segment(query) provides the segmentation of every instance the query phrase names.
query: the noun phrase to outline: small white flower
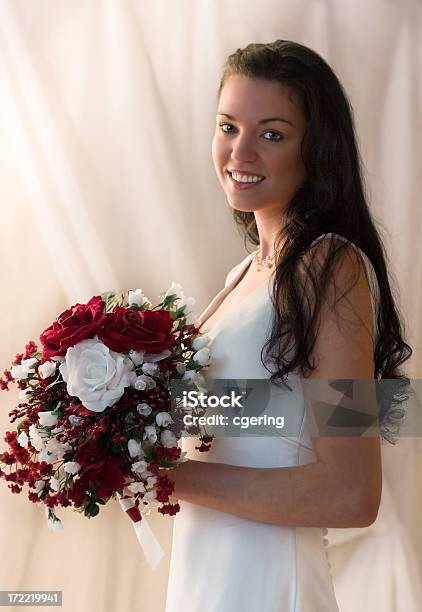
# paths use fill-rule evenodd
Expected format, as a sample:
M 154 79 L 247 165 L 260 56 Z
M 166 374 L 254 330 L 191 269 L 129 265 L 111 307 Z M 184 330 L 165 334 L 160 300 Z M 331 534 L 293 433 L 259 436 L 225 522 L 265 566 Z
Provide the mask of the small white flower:
M 128 450 L 130 457 L 134 458 L 135 457 L 143 456 L 144 454 L 141 443 L 138 442 L 134 439 L 130 439 L 128 442 Z
M 127 487 L 131 492 L 137 494 L 135 493 L 145 492 L 145 486 L 143 483 L 139 482 L 134 482 L 130 484 Z
M 47 451 L 53 454 L 55 459 L 62 458 L 68 450 L 71 450 L 71 446 L 68 442 L 64 443 L 59 442 L 56 438 L 53 437 L 47 441 L 45 446 Z
M 142 364 L 144 359 L 145 351 L 136 351 L 130 350 L 129 353 L 129 357 L 135 366 L 138 366 Z
M 18 437 L 17 440 L 20 446 L 27 448 L 29 442 L 29 438 L 26 432 L 24 431 L 22 431 Z
M 210 349 L 206 347 L 205 347 L 197 351 L 193 356 L 193 360 L 200 364 L 200 365 L 205 366 L 210 362 Z
M 155 363 L 144 363 L 142 366 L 142 372 L 147 375 L 153 376 L 154 375 L 159 371 L 159 366 Z
M 160 440 L 163 446 L 168 448 L 177 446 L 177 439 L 173 432 L 169 430 L 165 430 L 161 432 Z
M 141 460 L 132 464 L 132 468 L 130 469 L 136 473 L 142 473 L 147 467 L 147 462 L 142 460 Z
M 176 362 L 176 369 L 178 373 L 183 375 L 185 373 L 186 369 L 186 365 L 182 362 Z
M 62 363 L 65 361 L 65 357 L 63 356 L 52 356 L 50 359 L 57 362 L 61 364 Z
M 43 462 L 43 461 L 49 464 L 53 463 L 56 459 L 51 452 L 50 452 L 45 448 L 39 452 L 37 458 L 39 462 Z
M 57 532 L 63 530 L 63 526 L 61 520 L 56 516 L 55 515 L 51 516 L 50 511 L 48 507 L 45 507 L 45 511 L 47 518 L 48 527 L 53 531 Z
M 69 421 L 71 426 L 79 425 L 83 418 L 75 415 L 70 415 L 68 418 Z
M 154 363 L 166 358 L 170 356 L 171 355 L 171 351 L 167 349 L 157 354 L 149 354 L 145 355 L 144 360 L 144 362 L 149 363 Z
M 58 419 L 58 417 L 51 412 L 53 411 L 41 411 L 43 412 L 39 412 L 38 416 L 40 425 L 48 427 L 54 427 Z
M 132 305 L 140 306 L 149 301 L 143 293 L 142 289 L 138 289 L 134 291 L 130 290 L 128 294 L 128 302 L 129 306 L 134 306 Z
M 60 490 L 60 485 L 59 480 L 55 477 L 53 475 L 50 479 L 50 488 L 52 491 L 56 491 L 56 492 Z
M 42 379 L 45 379 L 50 377 L 54 375 L 56 371 L 57 364 L 50 361 L 46 361 L 46 362 L 39 366 L 38 371 L 39 374 Z
M 23 389 L 19 390 L 18 397 L 18 399 L 24 402 L 28 400 L 30 397 L 32 393 L 31 389 L 27 388 L 28 389 Z
M 33 488 L 36 493 L 39 494 L 41 493 L 44 488 L 45 484 L 43 480 L 37 480 Z
M 178 302 L 177 307 L 180 308 L 186 307 L 187 310 L 189 310 L 191 306 L 195 305 L 196 301 L 193 297 L 182 297 Z
M 66 462 L 63 466 L 64 471 L 68 474 L 75 475 L 80 470 L 81 466 L 78 462 L 74 462 L 70 461 Z
M 148 470 L 144 470 L 143 472 L 140 472 L 140 475 L 143 480 L 145 480 L 149 477 L 154 475 L 153 473 Z
M 143 501 L 151 501 L 155 499 L 156 499 L 156 493 L 153 489 L 152 491 L 147 491 L 143 496 Z
M 64 426 L 62 425 L 59 427 L 55 427 L 52 429 L 51 430 L 51 434 L 55 434 L 60 433 L 64 431 Z
M 182 285 L 173 281 L 170 287 L 165 293 L 165 297 L 173 295 L 183 298 L 184 296 L 185 298 L 183 290 Z
M 137 405 L 137 410 L 139 414 L 143 416 L 147 416 L 152 412 L 152 408 L 146 403 L 141 403 Z
M 146 487 L 149 489 L 153 487 L 157 481 L 157 477 L 156 476 L 152 476 L 147 478 L 147 482 Z
M 192 342 L 192 348 L 196 351 L 198 351 L 204 347 L 208 346 L 210 344 L 211 338 L 208 334 L 203 334 L 203 335 L 195 337 L 193 341 Z
M 153 378 L 150 377 L 144 374 L 138 376 L 133 380 L 132 385 L 134 388 L 141 391 L 146 389 L 146 388 L 150 389 L 156 387 L 156 383 Z
M 23 380 L 27 378 L 31 374 L 35 372 L 35 364 L 39 361 L 35 358 L 23 359 L 20 365 L 16 365 L 11 368 L 11 373 L 12 377 L 16 380 Z
M 31 445 L 38 451 L 42 451 L 44 448 L 44 442 L 47 437 L 48 439 L 48 433 L 39 429 L 32 423 L 29 428 L 29 436 L 31 441 Z
M 165 427 L 170 424 L 174 422 L 173 419 L 169 413 L 165 412 L 160 412 L 155 417 L 157 425 L 161 427 Z
M 157 440 L 157 434 L 156 429 L 154 425 L 149 425 L 144 427 L 143 439 L 148 441 L 154 444 Z
M 182 380 L 189 381 L 194 381 L 197 375 L 197 374 L 196 370 L 186 370 L 182 377 Z

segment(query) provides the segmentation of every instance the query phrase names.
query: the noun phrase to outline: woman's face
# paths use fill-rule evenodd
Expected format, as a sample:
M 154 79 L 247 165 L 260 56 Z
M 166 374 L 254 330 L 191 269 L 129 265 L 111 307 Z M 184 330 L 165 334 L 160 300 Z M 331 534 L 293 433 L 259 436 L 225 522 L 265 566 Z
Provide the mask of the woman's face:
M 227 78 L 221 92 L 216 119 L 216 128 L 212 146 L 212 156 L 217 175 L 231 207 L 238 210 L 251 212 L 272 208 L 285 209 L 294 195 L 305 179 L 305 169 L 300 155 L 301 144 L 305 129 L 305 118 L 290 89 L 280 83 L 267 80 L 255 80 L 242 75 L 232 75 Z M 240 175 L 265 177 L 258 182 L 238 182 Z

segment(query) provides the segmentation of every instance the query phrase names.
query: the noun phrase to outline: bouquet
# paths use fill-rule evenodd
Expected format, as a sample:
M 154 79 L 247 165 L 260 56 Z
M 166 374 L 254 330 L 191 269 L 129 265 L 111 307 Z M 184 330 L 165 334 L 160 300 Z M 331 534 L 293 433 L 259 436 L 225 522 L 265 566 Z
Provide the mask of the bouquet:
M 154 507 L 162 514 L 175 515 L 181 507 L 168 501 L 175 485 L 168 476 L 169 470 L 186 459 L 177 443 L 182 431 L 172 431 L 171 379 L 181 379 L 202 389 L 205 381 L 201 371 L 210 364 L 209 336 L 200 333 L 189 307 L 194 303 L 193 298 L 186 298 L 180 285 L 173 283 L 169 290 L 159 295 L 161 300 L 154 308 L 140 289 L 126 292 L 109 292 L 93 297 L 85 304 L 78 303 L 65 310 L 40 336 L 42 351 L 31 339 L 0 380 L 0 389 L 8 390 L 10 381 L 18 384 L 20 404 L 9 413 L 11 423 L 18 421 L 16 428 L 5 435 L 9 450 L 0 455 L 0 473 L 13 493 L 20 493 L 27 484 L 29 501 L 44 505 L 49 526 L 54 530 L 63 529 L 55 508 L 69 506 L 89 517 L 97 516 L 101 506 L 116 498 L 133 521 L 138 538 L 151 565 L 156 565 L 163 552 L 143 517 Z M 209 450 L 213 437 L 202 434 L 199 438 L 201 451 Z

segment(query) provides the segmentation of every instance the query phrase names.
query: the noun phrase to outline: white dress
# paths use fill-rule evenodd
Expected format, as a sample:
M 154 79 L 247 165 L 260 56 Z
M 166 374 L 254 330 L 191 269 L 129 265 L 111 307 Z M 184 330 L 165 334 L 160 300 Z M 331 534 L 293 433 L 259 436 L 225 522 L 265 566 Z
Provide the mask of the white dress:
M 175 516 L 167 597 L 165 612 L 338 612 L 327 556 L 326 528 L 285 527 L 249 520 L 227 513 L 181 501 L 181 511 Z M 272 305 L 270 298 L 271 281 L 258 287 L 207 331 L 212 339 L 211 350 L 212 362 L 206 374 L 212 378 L 243 379 L 268 379 L 270 375 L 261 363 L 260 354 L 270 329 Z M 194 449 L 198 442 L 197 438 L 189 437 L 182 438 L 182 448 L 190 459 L 253 467 L 281 467 L 314 463 L 316 459 L 303 408 L 300 402 L 294 408 L 300 416 L 297 437 L 268 436 L 218 437 L 213 440 L 211 451 L 202 454 Z M 252 258 L 249 254 L 235 269 L 224 289 L 220 291 L 200 317 L 201 323 L 205 321 L 234 287 L 250 264 Z M 265 410 L 278 414 L 286 398 L 282 389 L 272 393 L 271 405 Z M 377 300 L 375 274 L 367 256 L 360 249 L 369 277 L 372 298 Z M 287 379 L 289 383 L 300 384 L 299 376 L 292 372 Z

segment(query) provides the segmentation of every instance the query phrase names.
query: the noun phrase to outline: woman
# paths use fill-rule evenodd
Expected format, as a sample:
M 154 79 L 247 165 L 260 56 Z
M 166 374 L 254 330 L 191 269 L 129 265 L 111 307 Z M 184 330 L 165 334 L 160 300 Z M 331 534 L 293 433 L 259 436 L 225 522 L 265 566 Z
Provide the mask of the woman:
M 324 60 L 308 48 L 287 40 L 266 44 L 251 44 L 227 57 L 219 89 L 216 127 L 212 151 L 216 172 L 244 237 L 258 248 L 229 273 L 226 284 L 200 317 L 201 331 L 210 335 L 213 360 L 208 373 L 215 378 L 267 378 L 270 382 L 321 379 L 347 379 L 402 378 L 398 368 L 413 352 L 402 338 L 402 326 L 389 286 L 384 251 L 365 199 L 350 107 L 338 79 Z M 306 415 L 296 436 L 216 438 L 209 453 L 199 453 L 196 440 L 184 437 L 183 446 L 189 460 L 171 472 L 176 485 L 174 497 L 180 501 L 181 511 L 175 518 L 166 612 L 277 612 L 331 612 L 338 611 L 326 556 L 324 532 L 329 527 L 363 527 L 375 522 L 381 494 L 380 438 L 312 436 Z M 384 403 L 380 412 L 382 434 L 388 438 L 396 414 Z M 285 397 L 282 390 L 269 409 L 280 410 Z

